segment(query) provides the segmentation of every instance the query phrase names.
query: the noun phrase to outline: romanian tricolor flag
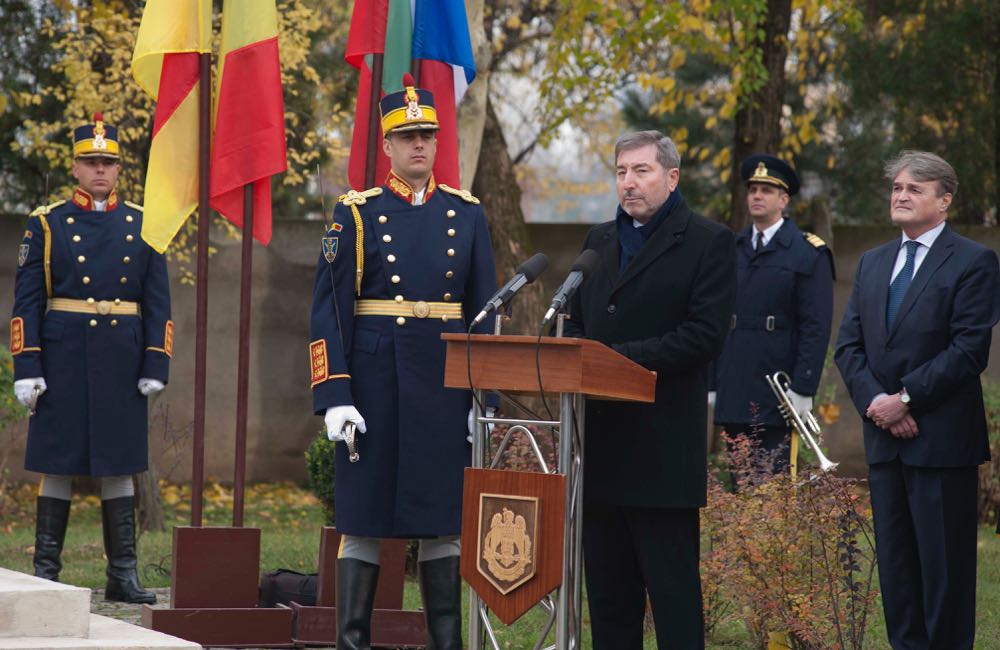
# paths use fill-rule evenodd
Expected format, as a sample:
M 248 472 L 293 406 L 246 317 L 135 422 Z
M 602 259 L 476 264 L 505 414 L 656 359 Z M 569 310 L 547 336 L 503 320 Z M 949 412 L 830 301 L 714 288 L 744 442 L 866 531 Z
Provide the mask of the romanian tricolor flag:
M 456 106 L 476 75 L 464 0 L 355 0 L 345 59 L 359 70 L 360 75 L 349 169 L 349 182 L 354 189 L 364 190 L 372 76 L 373 54 L 383 53 L 381 94 L 402 90 L 401 81 L 403 72 L 417 71 L 417 85 L 433 93 L 440 127 L 434 173 L 436 180 L 460 188 Z M 389 161 L 378 145 L 377 152 L 376 182 L 381 183 L 388 173 Z
M 147 0 L 138 33 L 131 66 L 133 75 L 138 84 L 157 101 L 144 197 L 145 206 L 142 233 L 143 239 L 159 252 L 163 253 L 184 221 L 198 205 L 198 131 L 199 57 L 202 52 L 211 52 L 211 0 Z
M 270 177 L 287 169 L 283 102 L 278 43 L 278 16 L 275 0 L 224 0 L 211 169 L 211 206 L 237 226 L 243 225 L 244 185 L 253 184 L 253 236 L 266 246 L 271 238 L 271 198 Z

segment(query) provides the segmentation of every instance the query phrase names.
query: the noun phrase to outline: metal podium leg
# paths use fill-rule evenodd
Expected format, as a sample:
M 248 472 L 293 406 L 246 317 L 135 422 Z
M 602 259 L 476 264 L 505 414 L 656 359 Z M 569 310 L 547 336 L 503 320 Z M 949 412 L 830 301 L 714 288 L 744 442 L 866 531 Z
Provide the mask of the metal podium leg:
M 562 581 L 558 593 L 556 608 L 556 648 L 560 650 L 573 650 L 580 647 L 582 595 L 581 567 L 582 563 L 582 483 L 583 439 L 582 432 L 584 400 L 582 396 L 565 393 L 560 398 L 560 429 L 559 472 L 566 475 L 566 494 L 563 539 L 563 560 Z
M 474 391 L 475 397 L 473 401 L 473 413 L 474 431 L 471 456 L 471 467 L 476 468 L 484 467 L 486 451 L 488 447 L 486 439 L 486 425 L 479 422 L 479 418 L 483 415 L 480 406 L 485 398 L 485 392 L 478 389 Z M 478 649 L 482 647 L 483 631 L 481 613 L 482 602 L 475 590 L 469 588 L 469 625 L 468 632 L 469 638 L 467 647 Z M 468 548 L 463 552 L 471 552 Z

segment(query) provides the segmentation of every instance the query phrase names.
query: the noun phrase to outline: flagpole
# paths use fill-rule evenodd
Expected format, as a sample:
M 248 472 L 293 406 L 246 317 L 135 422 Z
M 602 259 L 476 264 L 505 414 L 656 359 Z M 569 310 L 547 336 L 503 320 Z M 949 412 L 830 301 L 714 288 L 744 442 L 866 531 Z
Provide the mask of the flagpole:
M 368 137 L 365 164 L 365 189 L 375 186 L 375 179 L 377 164 L 378 138 L 381 128 L 379 105 L 381 94 L 384 54 L 375 52 L 372 56 L 372 73 L 369 112 Z
M 236 442 L 234 478 L 233 527 L 243 527 L 244 495 L 246 451 L 246 432 L 248 401 L 248 384 L 249 376 L 251 293 L 254 211 L 254 190 L 253 183 L 248 183 L 244 185 L 243 206 L 242 253 L 240 292 L 240 314 L 238 360 L 237 413 L 235 442 Z
M 212 53 L 206 52 L 199 55 L 199 186 L 196 282 L 196 315 L 194 415 L 192 451 L 192 501 L 191 522 L 193 527 L 200 527 L 202 523 L 204 461 L 204 438 L 206 394 L 207 322 L 208 292 L 208 258 L 210 215 L 210 163 L 211 73 Z

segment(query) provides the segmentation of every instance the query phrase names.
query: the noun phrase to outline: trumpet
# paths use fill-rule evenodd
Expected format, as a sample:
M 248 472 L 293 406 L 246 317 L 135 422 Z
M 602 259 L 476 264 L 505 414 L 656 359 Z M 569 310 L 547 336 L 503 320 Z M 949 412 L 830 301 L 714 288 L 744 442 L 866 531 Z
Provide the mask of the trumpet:
M 795 429 L 806 444 L 813 450 L 820 462 L 820 468 L 824 473 L 834 470 L 839 464 L 831 461 L 825 456 L 816 439 L 821 433 L 821 429 L 817 420 L 811 412 L 807 412 L 803 418 L 796 412 L 788 393 L 791 383 L 788 374 L 783 371 L 779 371 L 771 375 L 764 376 L 778 400 L 779 409 L 788 424 Z

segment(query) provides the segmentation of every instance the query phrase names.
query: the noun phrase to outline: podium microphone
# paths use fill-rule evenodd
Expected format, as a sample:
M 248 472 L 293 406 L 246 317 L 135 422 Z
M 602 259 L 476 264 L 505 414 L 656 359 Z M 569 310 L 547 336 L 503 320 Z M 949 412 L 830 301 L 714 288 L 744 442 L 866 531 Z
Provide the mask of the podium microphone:
M 480 323 L 493 311 L 510 301 L 519 290 L 524 286 L 533 282 L 548 266 L 548 257 L 542 253 L 537 253 L 517 267 L 514 276 L 501 288 L 493 296 L 474 319 L 470 328 Z
M 593 249 L 586 249 L 575 260 L 566 279 L 554 295 L 551 305 L 544 317 L 541 327 L 549 323 L 558 311 L 562 310 L 581 284 L 589 275 L 600 261 L 599 255 Z

